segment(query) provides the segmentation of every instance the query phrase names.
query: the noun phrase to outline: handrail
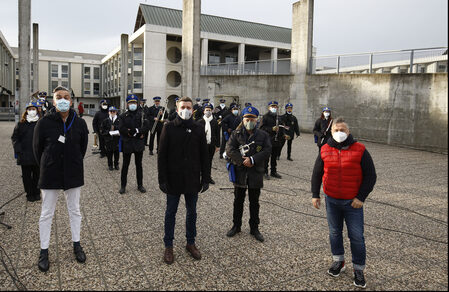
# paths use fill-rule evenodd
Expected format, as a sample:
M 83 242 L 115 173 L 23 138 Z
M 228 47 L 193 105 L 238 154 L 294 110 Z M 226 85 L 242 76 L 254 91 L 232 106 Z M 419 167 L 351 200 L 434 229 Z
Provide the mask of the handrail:
M 396 53 L 404 52 L 417 51 L 429 50 L 444 49 L 448 49 L 447 45 L 446 47 L 440 47 L 426 48 L 410 49 L 396 50 L 378 51 L 359 53 L 351 53 L 343 54 L 325 55 L 315 56 L 312 58 L 326 58 L 342 56 L 355 56 L 362 55 L 377 54 Z

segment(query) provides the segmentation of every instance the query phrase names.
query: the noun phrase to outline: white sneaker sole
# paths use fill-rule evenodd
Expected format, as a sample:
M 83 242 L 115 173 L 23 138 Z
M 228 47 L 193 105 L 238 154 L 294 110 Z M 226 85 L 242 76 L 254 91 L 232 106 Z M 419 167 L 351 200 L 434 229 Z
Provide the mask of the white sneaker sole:
M 328 271 L 330 270 L 327 271 L 329 275 L 336 278 L 337 277 L 343 272 L 346 270 L 346 265 L 341 269 L 339 274 L 335 275 L 330 272 Z
M 362 286 L 361 285 L 357 285 L 354 280 L 353 284 L 354 282 L 355 287 L 360 288 L 364 288 L 362 289 L 366 288 L 366 284 Z

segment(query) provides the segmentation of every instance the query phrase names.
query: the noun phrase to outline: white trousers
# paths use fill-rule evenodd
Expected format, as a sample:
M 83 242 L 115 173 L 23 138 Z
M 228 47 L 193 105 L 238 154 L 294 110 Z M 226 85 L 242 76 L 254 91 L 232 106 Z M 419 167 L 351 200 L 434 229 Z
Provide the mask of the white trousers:
M 42 195 L 42 206 L 41 215 L 39 221 L 39 229 L 40 233 L 41 249 L 48 249 L 49 246 L 52 222 L 60 190 L 48 189 L 41 189 Z M 82 217 L 80 211 L 80 203 L 79 205 L 81 187 L 65 190 L 64 192 L 66 199 L 71 228 L 72 240 L 74 242 L 80 241 L 80 237 L 81 221 Z

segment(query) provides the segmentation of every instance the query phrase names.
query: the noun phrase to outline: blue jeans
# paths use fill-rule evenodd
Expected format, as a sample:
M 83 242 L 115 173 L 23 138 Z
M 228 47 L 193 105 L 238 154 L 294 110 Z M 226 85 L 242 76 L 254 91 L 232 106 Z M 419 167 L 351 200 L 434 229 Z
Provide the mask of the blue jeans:
M 167 203 L 165 215 L 165 232 L 164 241 L 165 247 L 173 247 L 174 233 L 176 219 L 176 215 L 180 199 L 180 195 L 167 195 Z M 196 230 L 196 222 L 197 216 L 196 209 L 198 197 L 198 193 L 194 194 L 185 194 L 186 216 L 186 232 L 187 244 L 191 245 L 195 244 Z
M 344 251 L 342 231 L 343 231 L 343 221 L 345 221 L 347 227 L 351 250 L 353 266 L 355 270 L 363 270 L 365 267 L 366 255 L 366 251 L 364 235 L 364 230 L 363 207 L 359 209 L 354 208 L 351 206 L 352 200 L 337 199 L 327 196 L 326 197 L 326 203 L 327 217 L 329 228 L 329 235 L 332 253 L 334 261 L 344 261 Z

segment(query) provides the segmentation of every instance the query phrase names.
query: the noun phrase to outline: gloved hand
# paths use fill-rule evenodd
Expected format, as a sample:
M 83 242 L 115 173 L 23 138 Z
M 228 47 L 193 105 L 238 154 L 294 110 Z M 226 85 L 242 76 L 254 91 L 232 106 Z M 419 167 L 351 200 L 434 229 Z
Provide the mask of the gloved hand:
M 135 133 L 136 135 L 136 129 L 134 128 L 132 129 L 128 129 L 128 133 L 130 136 L 134 136 Z
M 209 189 L 209 183 L 203 183 L 202 186 L 201 193 L 203 193 Z
M 159 187 L 162 192 L 166 194 L 168 194 L 168 190 L 167 185 L 166 183 L 162 183 L 158 185 L 160 186 Z

